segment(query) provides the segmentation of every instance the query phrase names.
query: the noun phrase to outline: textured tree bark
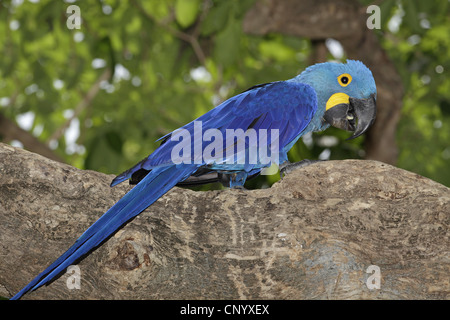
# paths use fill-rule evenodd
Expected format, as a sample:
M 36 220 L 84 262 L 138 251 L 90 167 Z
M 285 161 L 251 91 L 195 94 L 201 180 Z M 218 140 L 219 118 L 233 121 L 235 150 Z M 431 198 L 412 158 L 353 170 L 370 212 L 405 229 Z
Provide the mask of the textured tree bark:
M 68 289 L 76 274 L 64 274 L 49 285 L 27 295 L 25 299 L 449 299 L 449 257 L 450 189 L 421 176 L 375 161 L 349 160 L 322 162 L 293 172 L 270 188 L 261 190 L 231 190 L 199 192 L 178 188 L 174 188 L 80 262 L 80 289 Z M 69 247 L 90 225 L 131 187 L 124 184 L 110 189 L 111 176 L 91 171 L 83 171 L 23 150 L 0 144 L 0 295 L 9 297 L 18 291 Z M 380 275 L 365 272 L 371 264 L 379 267 Z M 381 280 L 379 289 L 373 288 L 377 279 Z
M 365 147 L 366 158 L 380 161 L 390 164 L 396 164 L 398 153 L 395 134 L 401 111 L 403 92 L 403 85 L 400 77 L 395 67 L 381 46 L 373 30 L 367 28 L 366 21 L 369 16 L 366 12 L 366 7 L 362 7 L 359 1 L 349 0 L 326 0 L 322 1 L 308 0 L 299 1 L 295 0 L 266 0 L 257 2 L 247 13 L 243 22 L 243 28 L 246 33 L 262 35 L 272 32 L 287 34 L 310 39 L 316 43 L 331 37 L 341 42 L 348 58 L 363 61 L 371 70 L 376 81 L 378 93 L 377 102 L 377 120 L 366 135 Z

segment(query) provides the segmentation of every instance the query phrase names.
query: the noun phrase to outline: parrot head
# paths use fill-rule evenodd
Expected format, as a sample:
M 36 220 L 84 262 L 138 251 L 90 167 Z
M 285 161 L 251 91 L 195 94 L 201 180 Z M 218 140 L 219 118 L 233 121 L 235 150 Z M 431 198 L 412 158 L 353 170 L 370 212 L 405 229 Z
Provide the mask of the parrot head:
M 318 107 L 322 115 L 322 121 L 332 126 L 349 131 L 353 131 L 353 135 L 349 139 L 355 138 L 361 135 L 368 130 L 375 120 L 376 116 L 376 85 L 371 71 L 360 61 L 348 60 L 345 64 L 329 62 L 316 64 L 308 68 L 297 77 L 297 80 L 310 85 L 314 88 L 317 94 L 318 102 Z

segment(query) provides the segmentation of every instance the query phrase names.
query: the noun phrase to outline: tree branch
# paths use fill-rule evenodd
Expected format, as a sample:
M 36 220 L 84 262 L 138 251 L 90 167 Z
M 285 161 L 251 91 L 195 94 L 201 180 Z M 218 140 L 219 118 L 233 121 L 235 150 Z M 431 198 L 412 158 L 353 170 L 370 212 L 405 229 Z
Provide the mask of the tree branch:
M 269 189 L 257 190 L 231 190 L 200 192 L 174 188 L 79 263 L 81 275 L 80 289 L 68 289 L 66 282 L 70 274 L 65 274 L 51 284 L 25 296 L 25 299 L 449 299 L 448 233 L 450 204 L 450 189 L 423 177 L 379 162 L 349 160 L 322 162 L 293 172 Z M 0 295 L 12 296 L 60 255 L 102 214 L 131 188 L 125 184 L 109 189 L 112 177 L 92 171 L 83 171 L 10 146 L 0 144 L 0 280 Z M 366 271 L 370 265 L 379 266 L 381 274 L 380 289 L 368 289 L 367 282 L 372 274 Z
M 173 16 L 172 19 L 167 19 L 163 21 L 160 21 L 156 19 L 150 14 L 137 2 L 133 0 L 133 4 L 140 10 L 144 17 L 153 22 L 157 25 L 164 28 L 170 33 L 177 38 L 186 42 L 190 44 L 198 60 L 201 65 L 205 65 L 206 58 L 198 40 L 198 33 L 194 32 L 193 34 L 189 34 L 172 27 L 169 23 L 173 22 Z
M 70 118 L 66 119 L 66 122 L 56 130 L 53 133 L 47 140 L 47 143 L 54 140 L 59 140 L 64 133 L 66 129 L 70 126 L 71 121 L 79 116 L 81 112 L 89 106 L 99 92 L 101 82 L 107 80 L 111 77 L 111 69 L 107 68 L 99 77 L 76 107 L 75 107 L 73 115 Z

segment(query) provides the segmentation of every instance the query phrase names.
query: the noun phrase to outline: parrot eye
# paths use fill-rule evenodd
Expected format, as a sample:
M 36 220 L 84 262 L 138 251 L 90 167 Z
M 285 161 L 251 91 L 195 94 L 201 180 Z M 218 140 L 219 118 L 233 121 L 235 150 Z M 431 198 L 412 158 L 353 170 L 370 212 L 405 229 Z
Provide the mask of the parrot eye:
M 347 85 L 351 83 L 352 79 L 352 77 L 348 74 L 344 73 L 346 74 L 342 74 L 337 78 L 338 82 L 342 87 L 346 87 Z

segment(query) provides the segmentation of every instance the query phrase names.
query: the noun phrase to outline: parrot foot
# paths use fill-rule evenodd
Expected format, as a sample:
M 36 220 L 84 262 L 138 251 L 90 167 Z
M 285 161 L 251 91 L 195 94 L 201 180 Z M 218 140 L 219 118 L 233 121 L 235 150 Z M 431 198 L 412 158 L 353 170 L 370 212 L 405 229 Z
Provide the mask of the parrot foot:
M 307 159 L 294 163 L 286 162 L 280 165 L 280 177 L 282 178 L 287 174 L 291 173 L 291 172 L 300 168 L 302 168 L 318 162 L 325 161 L 323 160 L 310 160 Z
M 229 188 L 232 189 L 243 190 L 247 190 L 244 186 L 248 174 L 244 171 L 238 171 L 240 172 L 229 173 L 219 174 L 219 180 L 224 186 Z

